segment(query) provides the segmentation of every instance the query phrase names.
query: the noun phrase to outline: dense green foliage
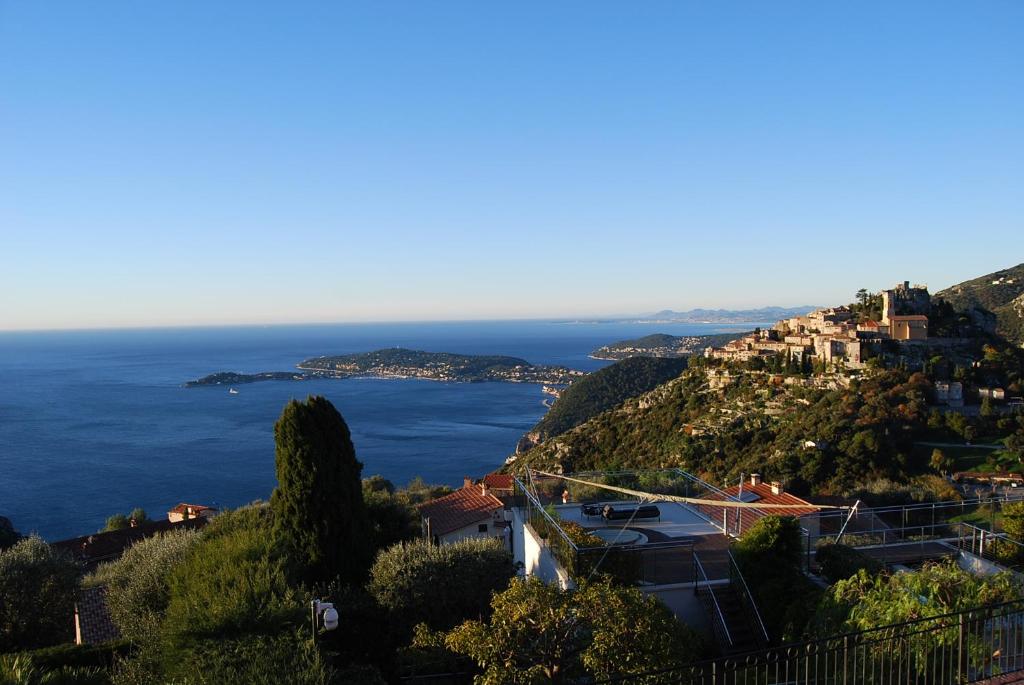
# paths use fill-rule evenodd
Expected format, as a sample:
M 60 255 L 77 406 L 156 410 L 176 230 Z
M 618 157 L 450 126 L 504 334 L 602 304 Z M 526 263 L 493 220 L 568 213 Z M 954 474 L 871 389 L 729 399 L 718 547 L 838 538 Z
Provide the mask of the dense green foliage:
M 73 609 L 78 589 L 78 568 L 71 558 L 55 550 L 38 537 L 32 536 L 21 540 L 8 549 L 0 551 L 0 652 L 37 648 L 69 641 L 73 636 L 72 623 Z
M 179 563 L 183 561 L 201 538 L 196 530 L 176 530 L 139 541 L 127 550 L 118 560 L 102 565 L 86 581 L 92 585 L 105 585 L 107 589 L 106 600 L 111 617 L 123 637 L 140 643 L 158 630 L 170 597 L 169 585 Z
M 107 517 L 104 528 L 99 532 L 107 532 L 129 528 L 133 521 L 137 524 L 145 523 L 150 521 L 146 512 L 141 507 L 137 507 L 127 514 L 118 513 Z
M 368 590 L 388 613 L 394 632 L 408 639 L 412 634 L 412 628 L 419 623 L 426 623 L 431 629 L 442 630 L 450 628 L 466 619 L 487 613 L 492 593 L 504 590 L 515 570 L 511 556 L 497 539 L 468 539 L 451 544 L 436 546 L 422 540 L 393 546 L 381 552 L 373 566 Z
M 444 644 L 452 651 L 472 658 L 484 671 L 476 682 L 489 685 L 542 682 L 567 683 L 583 677 L 610 678 L 681 665 L 700 654 L 702 643 L 694 633 L 677 622 L 669 610 L 655 598 L 644 594 L 637 589 L 615 586 L 606 581 L 582 584 L 577 590 L 563 591 L 534 577 L 514 579 L 507 590 L 494 596 L 490 621 L 467 621 L 446 634 Z
M 885 568 L 881 563 L 852 547 L 841 544 L 828 544 L 819 547 L 815 552 L 815 558 L 822 576 L 832 583 L 847 579 L 863 570 L 872 575 L 880 572 Z
M 330 682 L 330 672 L 319 653 L 308 638 L 308 631 L 285 631 L 274 635 L 253 635 L 204 641 L 188 651 L 180 653 L 183 658 L 172 671 L 183 685 L 276 685 L 283 683 L 298 685 L 326 685 Z
M 72 667 L 68 666 L 49 668 L 42 667 L 27 655 L 0 655 L 0 685 L 107 685 L 110 681 L 106 672 L 99 668 Z
M 686 367 L 686 359 L 669 358 L 634 357 L 620 361 L 590 374 L 572 383 L 553 404 L 550 410 L 532 430 L 542 440 L 561 434 L 595 416 L 678 376 Z
M 363 579 L 370 560 L 370 548 L 365 533 L 368 521 L 362 491 L 361 475 L 362 464 L 357 460 L 348 427 L 334 406 L 323 397 L 311 396 L 304 402 L 290 401 L 275 425 L 277 486 L 271 499 L 277 533 L 290 546 L 302 578 L 307 583 L 327 583 L 338 577 L 350 583 Z
M 899 369 L 879 370 L 851 380 L 848 387 L 815 387 L 815 382 L 782 384 L 776 375 L 691 360 L 691 368 L 678 377 L 520 455 L 516 463 L 578 471 L 681 467 L 714 483 L 730 482 L 742 472 L 756 472 L 784 482 L 796 494 L 845 494 L 884 481 L 909 483 L 911 477 L 935 473 L 929 465 L 930 452 L 916 448 L 920 441 L 963 441 L 985 434 L 991 441 L 1013 432 L 1017 425 L 1010 417 L 968 417 L 956 412 L 939 413 L 928 406 L 935 388 L 928 376 Z M 1010 383 L 1018 382 L 1023 362 L 1021 353 L 1005 349 L 994 353 L 990 371 L 984 362 L 964 373 L 993 374 Z M 937 492 L 938 483 L 921 481 L 911 489 Z M 1024 430 L 1020 430 L 1020 447 L 1024 450 Z
M 1022 588 L 1020 582 L 1010 572 L 986 577 L 973 575 L 959 568 L 955 561 L 931 563 L 912 573 L 872 574 L 863 569 L 850 578 L 838 582 L 826 593 L 819 610 L 819 625 L 831 634 L 847 631 L 865 630 L 896 623 L 945 614 L 984 605 L 1009 601 L 1020 598 Z
M 1010 537 L 1019 542 L 1024 542 L 1024 502 L 1005 503 L 1002 507 L 1002 528 Z
M 735 556 L 753 595 L 771 639 L 778 642 L 801 638 L 814 610 L 820 590 L 802 573 L 802 559 L 803 549 L 799 519 L 786 516 L 765 516 L 756 521 L 735 545 Z
M 115 682 L 125 684 L 290 682 L 327 683 L 324 666 L 296 632 L 305 624 L 304 600 L 292 583 L 287 549 L 274 534 L 272 510 L 265 505 L 255 505 L 219 515 L 200 532 L 189 535 L 168 535 L 132 547 L 125 562 L 100 568 L 92 582 L 108 581 L 112 598 L 112 613 L 118 618 L 121 610 L 143 601 L 147 589 L 153 593 L 154 606 L 136 622 L 128 622 L 129 630 L 141 632 L 136 636 L 139 652 L 116 668 Z M 163 579 L 157 578 L 160 563 L 168 563 Z
M 131 643 L 125 639 L 101 644 L 82 644 L 65 643 L 22 653 L 28 657 L 33 665 L 44 671 L 59 670 L 66 667 L 75 668 L 109 670 L 115 663 L 117 659 L 130 656 L 133 648 Z
M 302 604 L 289 583 L 287 560 L 281 547 L 276 541 L 269 526 L 265 524 L 233 527 L 215 531 L 192 548 L 187 557 L 175 567 L 170 579 L 166 616 L 162 626 L 165 637 L 175 644 L 187 644 L 202 638 L 221 639 L 251 634 L 270 635 L 279 632 L 291 623 L 301 620 Z M 250 523 L 252 519 L 242 517 L 243 523 Z
M 362 489 L 370 530 L 370 546 L 374 551 L 386 548 L 398 543 L 413 540 L 421 534 L 420 519 L 406 491 L 397 492 L 393 484 L 380 476 L 375 476 L 363 480 Z

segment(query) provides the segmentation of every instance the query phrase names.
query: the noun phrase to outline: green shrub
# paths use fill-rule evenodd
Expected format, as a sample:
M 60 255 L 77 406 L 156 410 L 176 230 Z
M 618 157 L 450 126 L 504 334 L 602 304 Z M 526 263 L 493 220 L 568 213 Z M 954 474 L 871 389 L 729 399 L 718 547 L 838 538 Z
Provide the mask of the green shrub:
M 74 668 L 67 666 L 50 669 L 42 667 L 25 654 L 0 655 L 0 685 L 108 685 L 110 681 L 106 673 L 99 668 Z
M 309 634 L 287 631 L 277 635 L 251 635 L 234 639 L 217 638 L 198 642 L 186 650 L 175 653 L 175 663 L 168 666 L 164 674 L 167 680 L 184 685 L 277 685 L 281 683 L 292 685 L 327 685 L 331 682 L 330 671 L 309 639 Z
M 515 569 L 511 556 L 500 541 L 491 539 L 468 539 L 449 545 L 435 546 L 423 541 L 396 545 L 380 553 L 372 569 L 368 590 L 388 612 L 394 629 L 399 636 L 410 636 L 415 625 L 422 622 L 436 630 L 448 629 L 468 618 L 474 618 L 488 613 L 492 593 L 506 589 Z
M 485 672 L 478 682 L 501 683 L 584 682 L 591 678 L 610 679 L 661 669 L 677 668 L 701 654 L 704 642 L 691 630 L 680 624 L 662 602 L 638 589 L 615 586 L 605 580 L 581 584 L 578 589 L 564 591 L 535 577 L 515 578 L 506 591 L 494 595 L 490 621 L 466 621 L 443 636 L 444 643 L 452 652 L 470 657 Z M 425 644 L 423 631 L 418 630 L 417 642 Z
M 187 558 L 176 567 L 169 586 L 169 600 L 162 632 L 175 644 L 182 644 L 197 638 L 214 637 L 226 639 L 247 634 L 273 634 L 302 617 L 302 606 L 288 583 L 284 558 L 274 539 L 261 526 L 224 525 L 192 548 Z M 239 525 L 250 513 L 239 516 L 234 522 Z
M 799 520 L 786 516 L 764 516 L 748 529 L 735 546 L 737 560 L 768 630 L 769 636 L 774 641 L 788 641 L 802 638 L 807 625 L 814 613 L 820 589 L 803 574 L 801 567 L 803 547 Z
M 397 496 L 384 490 L 367 491 L 364 480 L 364 500 L 370 527 L 369 534 L 371 549 L 376 552 L 402 542 L 412 541 L 421 535 L 421 525 L 419 516 L 415 509 Z
M 389 674 L 395 669 L 395 647 L 388 614 L 365 588 L 335 584 L 324 593 L 323 599 L 333 603 L 339 615 L 338 627 L 334 630 L 321 632 L 318 640 L 325 654 L 331 654 L 333 664 L 370 664 Z
M 131 643 L 124 640 L 97 645 L 62 644 L 22 653 L 26 657 L 30 659 L 32 664 L 43 670 L 52 670 L 66 667 L 75 668 L 97 668 L 105 670 L 110 669 L 117 659 L 127 657 L 132 651 Z
M 70 557 L 55 550 L 38 537 L 33 536 L 20 541 L 10 548 L 0 551 L 0 652 L 36 648 L 71 640 L 73 631 L 73 612 L 79 584 L 77 565 Z
M 140 541 L 128 549 L 120 559 L 101 566 L 85 581 L 91 585 L 107 585 L 106 601 L 112 619 L 124 637 L 136 641 L 142 641 L 157 632 L 169 600 L 169 584 L 178 564 L 182 562 L 200 539 L 200 534 L 193 530 L 175 530 Z
M 840 544 L 828 544 L 820 547 L 816 550 L 815 557 L 822 575 L 832 583 L 849 578 L 862 569 L 871 575 L 885 570 L 883 564 L 851 547 Z

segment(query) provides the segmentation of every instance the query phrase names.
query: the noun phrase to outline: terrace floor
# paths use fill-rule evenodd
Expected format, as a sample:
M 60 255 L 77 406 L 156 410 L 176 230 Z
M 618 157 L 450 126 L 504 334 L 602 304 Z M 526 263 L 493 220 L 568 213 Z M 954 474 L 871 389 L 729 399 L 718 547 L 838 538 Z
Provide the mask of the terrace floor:
M 695 550 L 710 581 L 729 578 L 728 556 L 727 552 L 730 539 L 702 516 L 683 504 L 672 502 L 656 502 L 661 514 L 660 519 L 634 520 L 628 527 L 625 520 L 606 521 L 600 516 L 583 516 L 580 504 L 556 505 L 556 510 L 561 520 L 575 522 L 590 530 L 603 529 L 625 529 L 646 534 L 649 543 L 680 542 L 679 546 L 661 547 L 644 550 L 642 545 L 636 551 L 642 556 L 643 582 L 654 585 L 689 583 L 694 581 L 694 565 L 691 550 Z M 617 507 L 637 506 L 636 502 L 620 501 L 607 502 Z
M 660 519 L 636 519 L 627 528 L 647 533 L 653 531 L 660 541 L 668 539 L 694 539 L 710 535 L 721 535 L 721 531 L 687 506 L 676 502 L 656 502 L 661 514 Z M 626 520 L 606 521 L 600 516 L 588 517 L 582 514 L 581 503 L 573 503 L 554 506 L 562 520 L 575 522 L 589 529 L 610 528 L 625 528 Z M 608 501 L 614 507 L 626 507 L 637 506 L 637 502 L 619 501 Z M 651 541 L 656 541 L 650 536 Z

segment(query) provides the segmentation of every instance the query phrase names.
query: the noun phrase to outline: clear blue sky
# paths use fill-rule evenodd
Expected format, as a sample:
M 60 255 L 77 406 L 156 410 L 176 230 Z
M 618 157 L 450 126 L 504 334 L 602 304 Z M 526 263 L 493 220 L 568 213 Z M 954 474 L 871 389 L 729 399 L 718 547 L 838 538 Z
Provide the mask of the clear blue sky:
M 860 286 L 876 289 L 906 279 L 940 287 L 1024 261 L 1024 2 L 575 2 L 107 2 L 0 2 L 0 329 L 274 322 L 586 316 L 698 307 L 736 307 L 846 302 Z

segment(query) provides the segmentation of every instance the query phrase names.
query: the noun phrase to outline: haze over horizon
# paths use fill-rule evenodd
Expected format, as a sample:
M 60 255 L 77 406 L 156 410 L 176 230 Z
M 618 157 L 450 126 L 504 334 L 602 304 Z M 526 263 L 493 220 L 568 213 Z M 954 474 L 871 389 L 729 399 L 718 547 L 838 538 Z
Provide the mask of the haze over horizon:
M 657 1 L 638 7 L 604 2 L 486 6 L 468 2 L 345 5 L 323 2 L 274 4 L 194 1 L 167 4 L 2 3 L 0 14 L 0 330 L 340 322 L 639 316 L 664 309 L 735 309 L 849 302 L 858 288 L 879 289 L 903 280 L 928 284 L 933 291 L 1024 261 L 1024 49 L 1024 4 L 931 2 L 719 6 Z

